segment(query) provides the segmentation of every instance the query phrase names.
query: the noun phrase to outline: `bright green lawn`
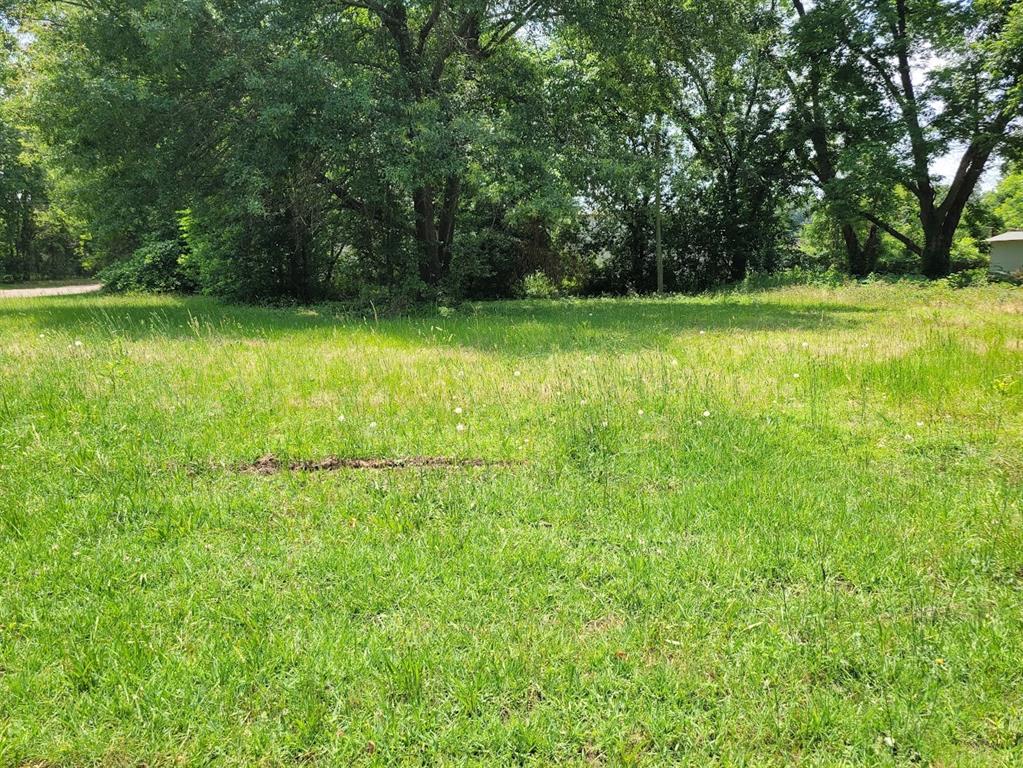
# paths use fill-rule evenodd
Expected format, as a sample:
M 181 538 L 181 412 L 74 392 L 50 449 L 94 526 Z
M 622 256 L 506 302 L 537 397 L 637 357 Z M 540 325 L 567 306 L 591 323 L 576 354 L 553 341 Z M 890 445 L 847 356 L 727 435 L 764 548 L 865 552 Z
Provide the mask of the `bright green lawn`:
M 443 317 L 374 323 L 313 312 L 233 308 L 198 299 L 94 297 L 0 302 L 0 766 L 503 765 L 1023 765 L 1023 295 L 1019 289 L 875 285 L 832 290 L 807 288 L 663 301 L 495 304 Z M 285 459 L 435 455 L 525 462 L 506 468 L 257 476 L 235 472 L 236 465 L 270 453 Z

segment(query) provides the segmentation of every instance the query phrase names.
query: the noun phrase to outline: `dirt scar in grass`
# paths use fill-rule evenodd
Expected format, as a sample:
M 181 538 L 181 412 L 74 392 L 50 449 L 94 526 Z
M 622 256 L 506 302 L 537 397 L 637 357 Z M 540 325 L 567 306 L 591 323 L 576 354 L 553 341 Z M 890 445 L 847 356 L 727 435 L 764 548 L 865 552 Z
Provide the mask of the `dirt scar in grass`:
M 368 459 L 331 457 L 320 461 L 302 461 L 284 462 L 273 456 L 266 456 L 240 469 L 245 473 L 266 476 L 287 472 L 306 473 L 325 473 L 349 470 L 377 471 L 413 469 L 461 469 L 484 468 L 505 468 L 521 466 L 521 462 L 493 461 L 478 458 L 468 459 L 455 459 L 443 457 L 375 458 Z

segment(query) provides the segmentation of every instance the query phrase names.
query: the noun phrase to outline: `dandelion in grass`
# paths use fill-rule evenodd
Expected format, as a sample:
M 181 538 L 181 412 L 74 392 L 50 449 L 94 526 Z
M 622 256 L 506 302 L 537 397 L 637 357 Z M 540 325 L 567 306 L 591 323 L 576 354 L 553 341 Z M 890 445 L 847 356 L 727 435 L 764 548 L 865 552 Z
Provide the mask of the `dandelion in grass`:
M 802 344 L 802 348 L 804 349 L 808 349 L 810 346 L 811 345 L 807 342 L 803 342 Z
M 641 409 L 638 410 L 638 415 L 642 417 L 643 416 L 645 416 L 645 410 Z
M 920 428 L 924 428 L 925 426 L 925 422 L 921 421 L 918 421 L 917 423 L 917 427 Z
M 580 406 L 586 407 L 585 406 L 587 405 L 588 401 L 585 399 L 581 399 L 579 402 Z
M 77 340 L 73 343 L 76 348 L 80 348 L 84 346 L 83 342 L 79 340 Z
M 521 371 L 517 370 L 514 373 L 514 377 L 517 378 L 521 378 L 522 374 Z
M 338 423 L 344 423 L 346 420 L 346 416 L 344 415 L 339 415 L 337 419 Z
M 375 430 L 378 428 L 378 424 L 375 420 L 369 424 L 369 429 L 371 430 Z
M 461 407 L 456 407 L 453 412 L 457 415 L 461 415 L 464 413 L 464 409 Z
M 703 418 L 708 419 L 710 418 L 712 414 L 709 410 L 705 410 L 702 415 L 703 415 Z
M 467 426 L 465 424 L 459 423 L 456 428 L 457 432 L 462 433 L 466 431 L 467 430 Z

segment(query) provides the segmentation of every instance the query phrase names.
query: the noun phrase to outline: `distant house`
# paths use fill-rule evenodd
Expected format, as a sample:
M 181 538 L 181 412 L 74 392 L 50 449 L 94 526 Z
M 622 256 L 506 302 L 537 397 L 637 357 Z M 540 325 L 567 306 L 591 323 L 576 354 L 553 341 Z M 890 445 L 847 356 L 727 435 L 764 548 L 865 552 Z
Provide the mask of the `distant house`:
M 1023 274 L 1023 230 L 1013 230 L 987 240 L 991 247 L 991 273 L 993 277 L 1009 278 Z

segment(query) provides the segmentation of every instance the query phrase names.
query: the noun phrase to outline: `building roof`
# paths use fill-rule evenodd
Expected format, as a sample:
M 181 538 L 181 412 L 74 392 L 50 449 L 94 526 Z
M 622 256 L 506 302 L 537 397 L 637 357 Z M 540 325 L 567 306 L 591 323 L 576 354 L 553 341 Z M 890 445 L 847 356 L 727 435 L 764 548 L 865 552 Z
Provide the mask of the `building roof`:
M 1004 242 L 1023 241 L 1023 230 L 1010 230 L 1010 231 L 987 240 L 988 243 Z

